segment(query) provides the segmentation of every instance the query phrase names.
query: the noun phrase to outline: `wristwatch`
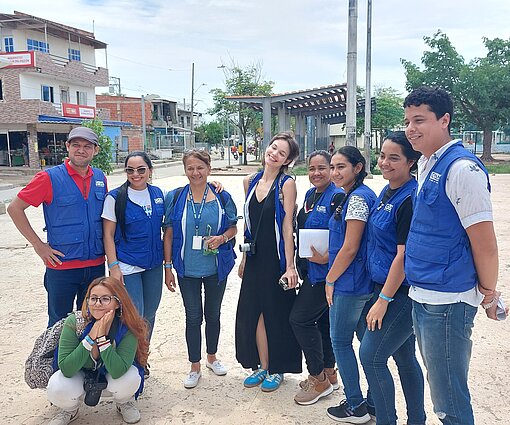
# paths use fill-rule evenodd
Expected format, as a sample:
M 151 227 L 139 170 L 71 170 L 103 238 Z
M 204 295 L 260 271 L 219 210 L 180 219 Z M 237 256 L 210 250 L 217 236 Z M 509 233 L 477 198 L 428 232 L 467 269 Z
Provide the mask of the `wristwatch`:
M 485 310 L 487 310 L 491 308 L 498 301 L 498 297 L 494 297 L 490 302 L 483 304 L 482 302 L 481 307 Z

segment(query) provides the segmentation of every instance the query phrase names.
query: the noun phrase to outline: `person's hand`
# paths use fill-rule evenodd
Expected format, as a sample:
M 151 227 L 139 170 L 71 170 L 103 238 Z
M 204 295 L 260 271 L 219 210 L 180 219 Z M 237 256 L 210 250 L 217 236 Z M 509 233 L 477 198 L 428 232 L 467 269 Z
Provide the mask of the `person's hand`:
M 325 288 L 325 294 L 328 305 L 329 306 L 331 307 L 333 304 L 333 298 L 334 286 L 328 285 L 326 283 Z
M 287 278 L 287 283 L 290 289 L 294 289 L 297 285 L 298 281 L 298 275 L 295 268 L 293 267 L 289 267 L 291 268 L 287 268 L 286 272 L 282 275 L 282 278 Z
M 311 250 L 313 254 L 312 257 L 307 258 L 309 261 L 318 264 L 327 264 L 329 260 L 329 257 L 327 251 L 325 255 L 320 254 L 313 246 L 311 246 Z
M 165 268 L 165 284 L 167 287 L 171 292 L 175 292 L 176 287 L 175 276 L 172 268 Z
M 218 249 L 220 245 L 221 245 L 225 242 L 225 238 L 221 235 L 217 235 L 219 236 L 214 236 L 206 237 L 207 246 L 209 250 Z
M 245 262 L 246 257 L 244 255 L 243 258 L 239 266 L 238 271 L 238 277 L 242 279 L 244 274 Z
M 217 181 L 212 181 L 211 184 L 215 189 L 216 194 L 217 193 L 221 193 L 222 192 L 224 188 L 221 182 Z
M 491 295 L 486 295 L 484 299 L 481 304 L 484 305 L 492 302 L 492 306 L 490 308 L 486 309 L 485 310 L 486 314 L 489 319 L 498 320 L 497 317 L 497 310 L 498 300 L 501 294 L 499 291 L 493 291 L 495 292 Z M 508 308 L 506 313 L 508 314 Z
M 49 264 L 55 267 L 62 264 L 62 261 L 56 256 L 64 257 L 64 254 L 61 252 L 52 248 L 49 244 L 41 241 L 41 242 L 34 245 L 34 249 L 38 256 L 42 259 L 44 264 L 47 265 Z
M 102 318 L 98 320 L 99 324 L 99 334 L 98 336 L 108 335 L 109 331 L 115 315 L 115 310 L 111 310 L 107 312 L 106 312 Z
M 388 306 L 389 302 L 379 298 L 370 309 L 366 317 L 367 325 L 368 330 L 373 331 L 377 329 L 381 329 L 383 319 L 386 313 Z
M 112 277 L 118 280 L 124 285 L 123 275 L 120 269 L 119 265 L 116 265 L 109 270 L 109 274 L 111 278 Z

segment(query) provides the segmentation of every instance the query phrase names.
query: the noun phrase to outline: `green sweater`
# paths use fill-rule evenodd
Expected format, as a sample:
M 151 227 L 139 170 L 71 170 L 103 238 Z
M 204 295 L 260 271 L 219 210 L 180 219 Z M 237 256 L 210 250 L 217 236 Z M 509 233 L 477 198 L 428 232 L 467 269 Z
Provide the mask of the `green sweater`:
M 94 363 L 90 352 L 85 348 L 76 334 L 76 318 L 74 314 L 70 314 L 66 320 L 59 340 L 58 363 L 59 368 L 64 376 L 68 378 L 72 377 L 82 369 L 94 369 Z M 130 368 L 134 361 L 138 344 L 135 336 L 128 330 L 117 347 L 113 340 L 111 340 L 112 345 L 100 353 L 100 357 L 106 369 L 113 379 L 117 379 L 123 375 Z

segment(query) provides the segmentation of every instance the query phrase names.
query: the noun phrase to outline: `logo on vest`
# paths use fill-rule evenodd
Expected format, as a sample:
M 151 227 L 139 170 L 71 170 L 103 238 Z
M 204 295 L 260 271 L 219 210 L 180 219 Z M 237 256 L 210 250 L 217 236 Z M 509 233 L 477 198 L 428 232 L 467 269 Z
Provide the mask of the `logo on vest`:
M 322 205 L 319 205 L 316 207 L 316 211 L 322 213 L 326 213 L 326 207 Z
M 159 198 L 155 198 L 154 200 L 155 204 L 163 204 L 164 202 L 163 198 L 157 197 Z
M 384 208 L 384 211 L 389 212 L 391 212 L 393 208 L 393 204 L 386 204 Z
M 105 185 L 104 181 L 96 181 L 95 183 L 96 187 L 105 187 Z
M 430 181 L 434 183 L 439 183 L 440 177 L 441 179 L 441 174 L 440 174 L 436 172 L 431 172 L 429 179 L 429 181 Z

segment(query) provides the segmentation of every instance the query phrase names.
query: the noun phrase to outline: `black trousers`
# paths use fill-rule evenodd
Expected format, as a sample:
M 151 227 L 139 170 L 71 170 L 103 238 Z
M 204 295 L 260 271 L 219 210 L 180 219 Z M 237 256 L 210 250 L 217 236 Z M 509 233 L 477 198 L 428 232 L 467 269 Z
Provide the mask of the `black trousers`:
M 289 319 L 296 338 L 302 349 L 305 357 L 308 371 L 310 375 L 317 375 L 321 373 L 324 368 L 333 368 L 335 364 L 335 359 L 330 338 L 329 309 L 325 296 L 325 282 L 319 282 L 313 286 L 306 276 L 295 300 Z

